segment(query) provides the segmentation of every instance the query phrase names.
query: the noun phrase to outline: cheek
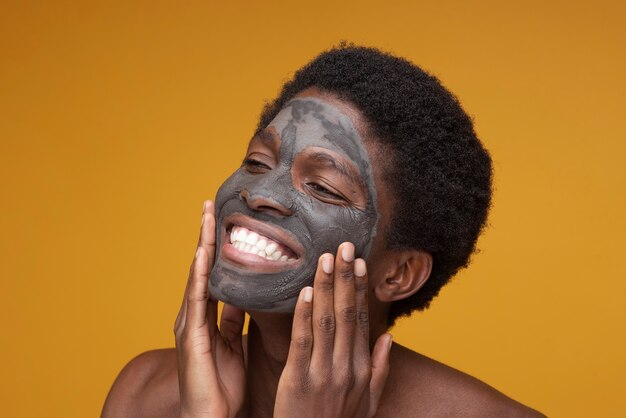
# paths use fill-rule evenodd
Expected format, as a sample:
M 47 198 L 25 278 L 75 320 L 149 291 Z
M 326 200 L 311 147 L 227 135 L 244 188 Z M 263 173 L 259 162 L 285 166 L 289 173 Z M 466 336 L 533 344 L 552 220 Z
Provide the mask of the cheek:
M 229 177 L 225 180 L 219 188 L 216 195 L 216 207 L 220 201 L 222 202 L 232 196 L 240 187 L 236 187 L 241 183 L 240 178 L 241 176 L 239 172 L 241 170 L 237 170 Z
M 314 251 L 321 253 L 326 252 L 335 253 L 338 246 L 344 242 L 352 242 L 355 246 L 357 250 L 357 254 L 361 255 L 368 251 L 372 236 L 372 233 L 375 220 L 368 213 L 349 208 L 342 208 L 330 205 L 316 204 L 313 209 L 308 215 L 307 223 L 312 236 L 311 243 Z
M 240 168 L 224 181 L 217 191 L 215 200 L 216 214 L 218 216 L 221 208 L 227 201 L 238 197 L 240 191 L 247 187 L 251 180 L 251 175 L 242 168 Z

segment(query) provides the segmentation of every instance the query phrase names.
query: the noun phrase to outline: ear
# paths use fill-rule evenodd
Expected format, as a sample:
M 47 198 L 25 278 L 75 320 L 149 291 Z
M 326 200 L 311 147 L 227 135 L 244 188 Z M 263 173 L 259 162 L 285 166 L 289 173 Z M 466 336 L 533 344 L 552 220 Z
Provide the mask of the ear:
M 416 293 L 423 285 L 429 277 L 432 269 L 432 256 L 429 252 L 410 249 L 395 252 L 385 274 L 385 278 L 378 283 L 374 289 L 374 293 L 378 300 L 382 302 L 392 302 L 398 300 L 404 299 Z

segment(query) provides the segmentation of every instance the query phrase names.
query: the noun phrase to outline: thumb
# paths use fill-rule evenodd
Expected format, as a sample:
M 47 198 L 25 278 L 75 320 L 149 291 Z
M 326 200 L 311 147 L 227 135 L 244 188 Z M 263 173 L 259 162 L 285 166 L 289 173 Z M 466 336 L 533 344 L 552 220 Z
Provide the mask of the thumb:
M 390 333 L 385 333 L 378 338 L 375 344 L 372 354 L 372 373 L 370 383 L 370 401 L 369 416 L 373 417 L 377 410 L 380 398 L 382 394 L 389 372 L 389 355 L 392 344 L 392 337 Z

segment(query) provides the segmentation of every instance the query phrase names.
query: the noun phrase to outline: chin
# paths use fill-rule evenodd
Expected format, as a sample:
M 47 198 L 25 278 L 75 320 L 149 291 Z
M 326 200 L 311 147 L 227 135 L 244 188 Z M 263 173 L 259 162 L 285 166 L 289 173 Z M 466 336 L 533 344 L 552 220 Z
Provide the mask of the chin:
M 261 275 L 256 274 L 251 283 L 250 277 L 244 277 L 239 273 L 235 273 L 235 277 L 224 269 L 216 269 L 212 271 L 209 281 L 209 290 L 212 298 L 237 307 L 246 311 L 252 311 L 274 313 L 293 313 L 299 292 L 302 287 L 298 288 L 294 295 L 285 293 L 282 289 L 276 288 L 276 286 L 266 287 L 258 285 L 258 279 L 265 280 Z

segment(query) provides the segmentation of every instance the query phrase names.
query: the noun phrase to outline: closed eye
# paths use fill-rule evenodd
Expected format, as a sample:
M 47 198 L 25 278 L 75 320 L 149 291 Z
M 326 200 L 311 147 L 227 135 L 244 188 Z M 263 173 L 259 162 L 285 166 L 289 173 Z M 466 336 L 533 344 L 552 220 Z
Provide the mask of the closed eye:
M 313 183 L 309 182 L 310 183 L 306 183 L 306 186 L 315 193 L 323 197 L 346 202 L 346 200 L 344 197 L 338 194 L 333 192 L 325 187 L 317 183 Z
M 260 173 L 265 172 L 271 170 L 271 167 L 270 167 L 266 164 L 258 160 L 251 158 L 246 158 L 243 162 L 242 166 L 252 173 Z

